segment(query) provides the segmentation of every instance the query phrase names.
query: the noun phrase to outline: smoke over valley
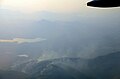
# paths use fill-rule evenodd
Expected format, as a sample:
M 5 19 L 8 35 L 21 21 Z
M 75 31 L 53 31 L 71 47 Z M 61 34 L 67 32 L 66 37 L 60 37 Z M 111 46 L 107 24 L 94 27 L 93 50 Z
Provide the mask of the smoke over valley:
M 100 10 L 95 9 L 91 10 L 89 14 L 88 15 L 87 10 L 83 15 L 82 11 L 81 14 L 79 13 L 64 14 L 55 12 L 43 11 L 38 12 L 29 14 L 21 13 L 17 11 L 5 9 L 0 9 L 0 79 L 119 79 L 120 77 L 120 61 L 119 63 L 120 57 L 120 22 L 119 9 L 106 9 L 98 9 Z

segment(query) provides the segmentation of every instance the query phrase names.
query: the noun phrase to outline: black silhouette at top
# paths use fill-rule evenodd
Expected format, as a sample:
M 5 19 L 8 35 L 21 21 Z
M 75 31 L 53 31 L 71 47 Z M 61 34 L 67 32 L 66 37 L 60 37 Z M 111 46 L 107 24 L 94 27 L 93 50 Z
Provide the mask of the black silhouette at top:
M 97 7 L 101 7 L 105 8 L 110 7 L 119 7 L 120 5 L 120 0 L 94 0 L 89 2 L 88 1 L 87 6 Z

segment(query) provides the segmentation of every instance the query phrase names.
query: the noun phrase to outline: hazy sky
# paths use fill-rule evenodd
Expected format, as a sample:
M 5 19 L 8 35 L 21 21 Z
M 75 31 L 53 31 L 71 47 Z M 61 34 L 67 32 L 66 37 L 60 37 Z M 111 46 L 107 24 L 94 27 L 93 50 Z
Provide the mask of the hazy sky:
M 24 12 L 30 12 L 41 11 L 46 10 L 44 11 L 48 10 L 47 11 L 64 12 L 76 12 L 80 10 L 81 8 L 81 10 L 85 9 L 86 5 L 86 2 L 90 0 L 3 0 L 1 1 L 2 3 L 2 7 L 4 8 L 8 8 L 12 10 L 18 10 Z
M 119 14 L 120 13 L 120 9 L 118 8 L 109 8 L 105 9 L 101 8 L 95 8 L 86 6 L 87 2 L 91 1 L 89 0 L 0 0 L 0 5 L 1 3 L 0 9 L 10 10 L 8 12 L 0 10 L 1 12 L 0 17 L 3 19 L 0 19 L 1 20 L 1 24 L 5 22 L 5 24 L 9 23 L 18 21 L 19 22 L 23 21 L 24 19 L 31 20 L 39 20 L 44 19 L 53 21 L 56 20 L 68 21 L 71 20 L 78 20 L 76 21 L 86 19 L 88 20 L 92 18 L 98 19 L 98 17 L 103 17 L 103 16 L 107 18 L 111 16 L 113 17 Z M 23 13 L 22 15 L 19 13 Z M 11 10 L 11 14 L 10 12 Z M 42 12 L 44 13 L 41 13 Z
M 69 14 L 67 13 L 71 14 L 76 13 L 82 16 L 83 15 L 87 16 L 86 15 L 86 13 L 88 17 L 88 14 L 98 15 L 97 16 L 108 14 L 107 15 L 112 12 L 113 12 L 113 14 L 120 12 L 118 8 L 113 8 L 115 9 L 111 8 L 107 9 L 95 8 L 86 6 L 86 3 L 90 1 L 91 0 L 1 0 L 1 8 L 6 9 L 7 9 L 20 12 L 25 13 L 36 13 L 42 11 L 54 12 L 59 13 L 64 13 Z

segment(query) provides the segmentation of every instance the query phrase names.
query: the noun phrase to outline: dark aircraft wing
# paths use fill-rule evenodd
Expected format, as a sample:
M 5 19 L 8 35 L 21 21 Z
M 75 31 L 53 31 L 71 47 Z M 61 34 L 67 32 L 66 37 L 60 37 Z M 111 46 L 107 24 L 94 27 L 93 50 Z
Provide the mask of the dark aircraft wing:
M 92 1 L 87 3 L 87 6 L 98 7 L 104 7 L 102 8 L 111 7 L 119 7 L 120 5 L 120 0 L 94 0 Z

